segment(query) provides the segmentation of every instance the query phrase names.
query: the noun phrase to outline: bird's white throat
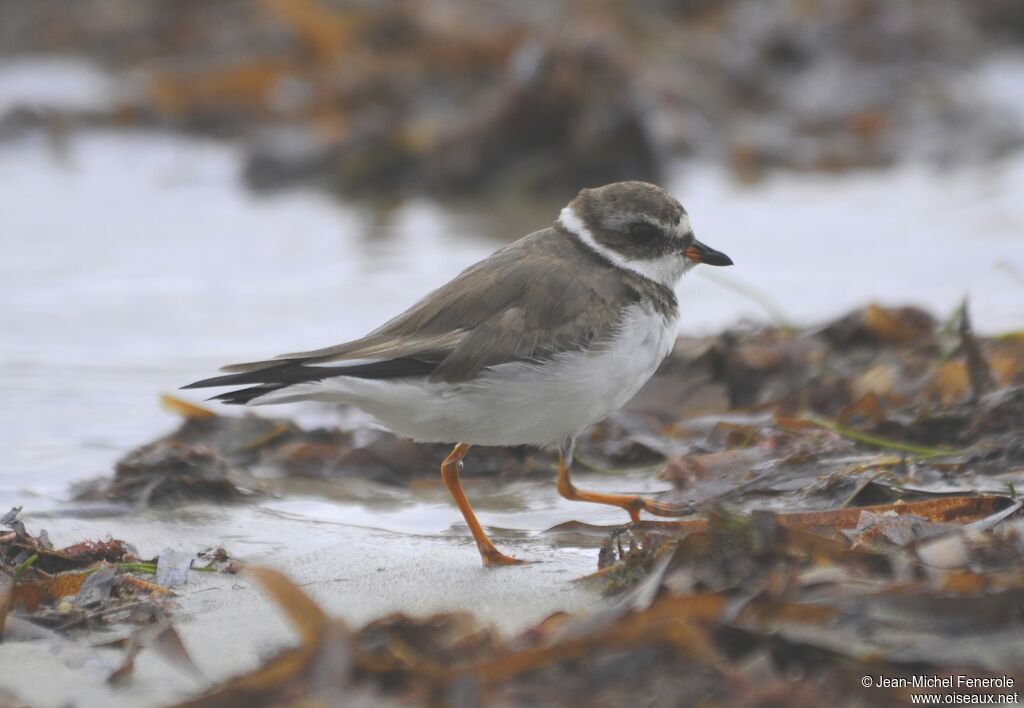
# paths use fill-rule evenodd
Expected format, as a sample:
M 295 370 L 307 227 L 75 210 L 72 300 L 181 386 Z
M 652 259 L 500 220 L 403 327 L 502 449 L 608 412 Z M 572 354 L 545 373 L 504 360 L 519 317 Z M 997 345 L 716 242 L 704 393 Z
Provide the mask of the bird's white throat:
M 558 221 L 564 228 L 579 238 L 584 244 L 606 260 L 615 265 L 670 288 L 674 288 L 682 276 L 696 264 L 680 253 L 670 253 L 655 259 L 646 260 L 628 258 L 612 249 L 599 243 L 571 206 L 566 206 L 560 213 Z

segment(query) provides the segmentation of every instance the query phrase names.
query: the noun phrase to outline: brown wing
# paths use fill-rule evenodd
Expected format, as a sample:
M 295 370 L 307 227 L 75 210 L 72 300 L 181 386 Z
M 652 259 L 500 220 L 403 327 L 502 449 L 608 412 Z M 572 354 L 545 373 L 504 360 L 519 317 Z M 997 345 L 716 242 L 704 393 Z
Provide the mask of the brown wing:
M 619 322 L 608 314 L 620 311 L 624 295 L 630 300 L 637 296 L 614 273 L 611 266 L 571 239 L 549 228 L 528 236 L 475 265 L 366 337 L 330 348 L 286 354 L 276 359 L 224 367 L 231 374 L 197 382 L 186 388 L 258 383 L 252 395 L 300 382 L 342 375 L 387 378 L 423 375 L 434 381 L 458 382 L 472 378 L 480 369 L 509 361 L 541 360 L 559 352 L 582 347 L 593 341 L 611 336 Z M 580 270 L 581 259 L 597 269 Z
M 623 294 L 633 300 L 635 293 L 627 292 L 611 266 L 562 234 L 548 228 L 525 238 L 473 266 L 359 342 L 291 356 L 314 356 L 317 363 L 354 358 L 353 351 L 364 352 L 376 342 L 402 340 L 401 351 L 433 338 L 451 338 L 448 349 L 429 378 L 451 382 L 467 380 L 485 367 L 511 361 L 544 359 L 560 351 L 580 348 L 597 339 L 611 336 L 619 324 L 617 318 L 607 316 L 621 309 Z M 581 263 L 597 266 L 595 270 L 582 270 Z

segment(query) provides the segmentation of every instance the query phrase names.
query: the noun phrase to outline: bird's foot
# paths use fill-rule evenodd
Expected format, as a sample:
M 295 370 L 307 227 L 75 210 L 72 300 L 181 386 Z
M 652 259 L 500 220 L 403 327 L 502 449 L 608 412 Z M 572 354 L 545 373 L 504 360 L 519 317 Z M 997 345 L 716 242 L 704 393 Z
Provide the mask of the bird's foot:
M 479 549 L 484 567 L 520 565 L 529 564 L 534 561 L 523 560 L 511 557 L 503 554 L 493 547 Z
M 693 504 L 685 503 L 676 505 L 663 502 L 649 497 L 635 496 L 628 505 L 622 507 L 629 513 L 632 524 L 641 521 L 639 512 L 643 510 L 654 516 L 661 517 L 675 518 L 692 515 L 696 511 Z

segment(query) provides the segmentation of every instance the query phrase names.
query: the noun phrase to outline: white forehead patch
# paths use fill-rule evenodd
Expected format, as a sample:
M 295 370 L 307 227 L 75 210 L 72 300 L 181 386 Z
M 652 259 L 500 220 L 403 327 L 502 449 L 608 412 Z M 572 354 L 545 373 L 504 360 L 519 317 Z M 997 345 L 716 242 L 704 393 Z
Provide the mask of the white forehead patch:
M 694 265 L 681 253 L 670 253 L 656 259 L 648 260 L 631 259 L 597 242 L 592 233 L 578 216 L 571 206 L 566 206 L 560 213 L 558 220 L 563 227 L 575 235 L 589 248 L 606 260 L 617 266 L 635 273 L 643 277 L 673 289 L 683 274 Z M 680 233 L 688 233 L 689 219 L 685 214 L 678 227 L 673 225 L 673 228 L 682 228 L 684 224 L 687 230 Z

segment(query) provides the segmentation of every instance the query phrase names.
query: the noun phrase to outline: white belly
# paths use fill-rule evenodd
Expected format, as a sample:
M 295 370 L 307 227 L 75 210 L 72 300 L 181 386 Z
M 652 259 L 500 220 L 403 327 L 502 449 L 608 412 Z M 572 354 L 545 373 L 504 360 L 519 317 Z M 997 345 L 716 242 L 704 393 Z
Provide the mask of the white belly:
M 313 384 L 301 384 L 305 398 L 352 403 L 365 411 L 390 430 L 422 442 L 462 442 L 479 445 L 548 445 L 575 436 L 623 405 L 639 391 L 670 352 L 675 340 L 676 322 L 636 306 L 624 318 L 620 332 L 611 342 L 595 352 L 562 354 L 542 365 L 518 362 L 491 367 L 474 381 L 458 383 L 434 383 L 410 380 L 373 380 L 337 377 Z M 274 397 L 266 396 L 253 403 L 270 403 Z

